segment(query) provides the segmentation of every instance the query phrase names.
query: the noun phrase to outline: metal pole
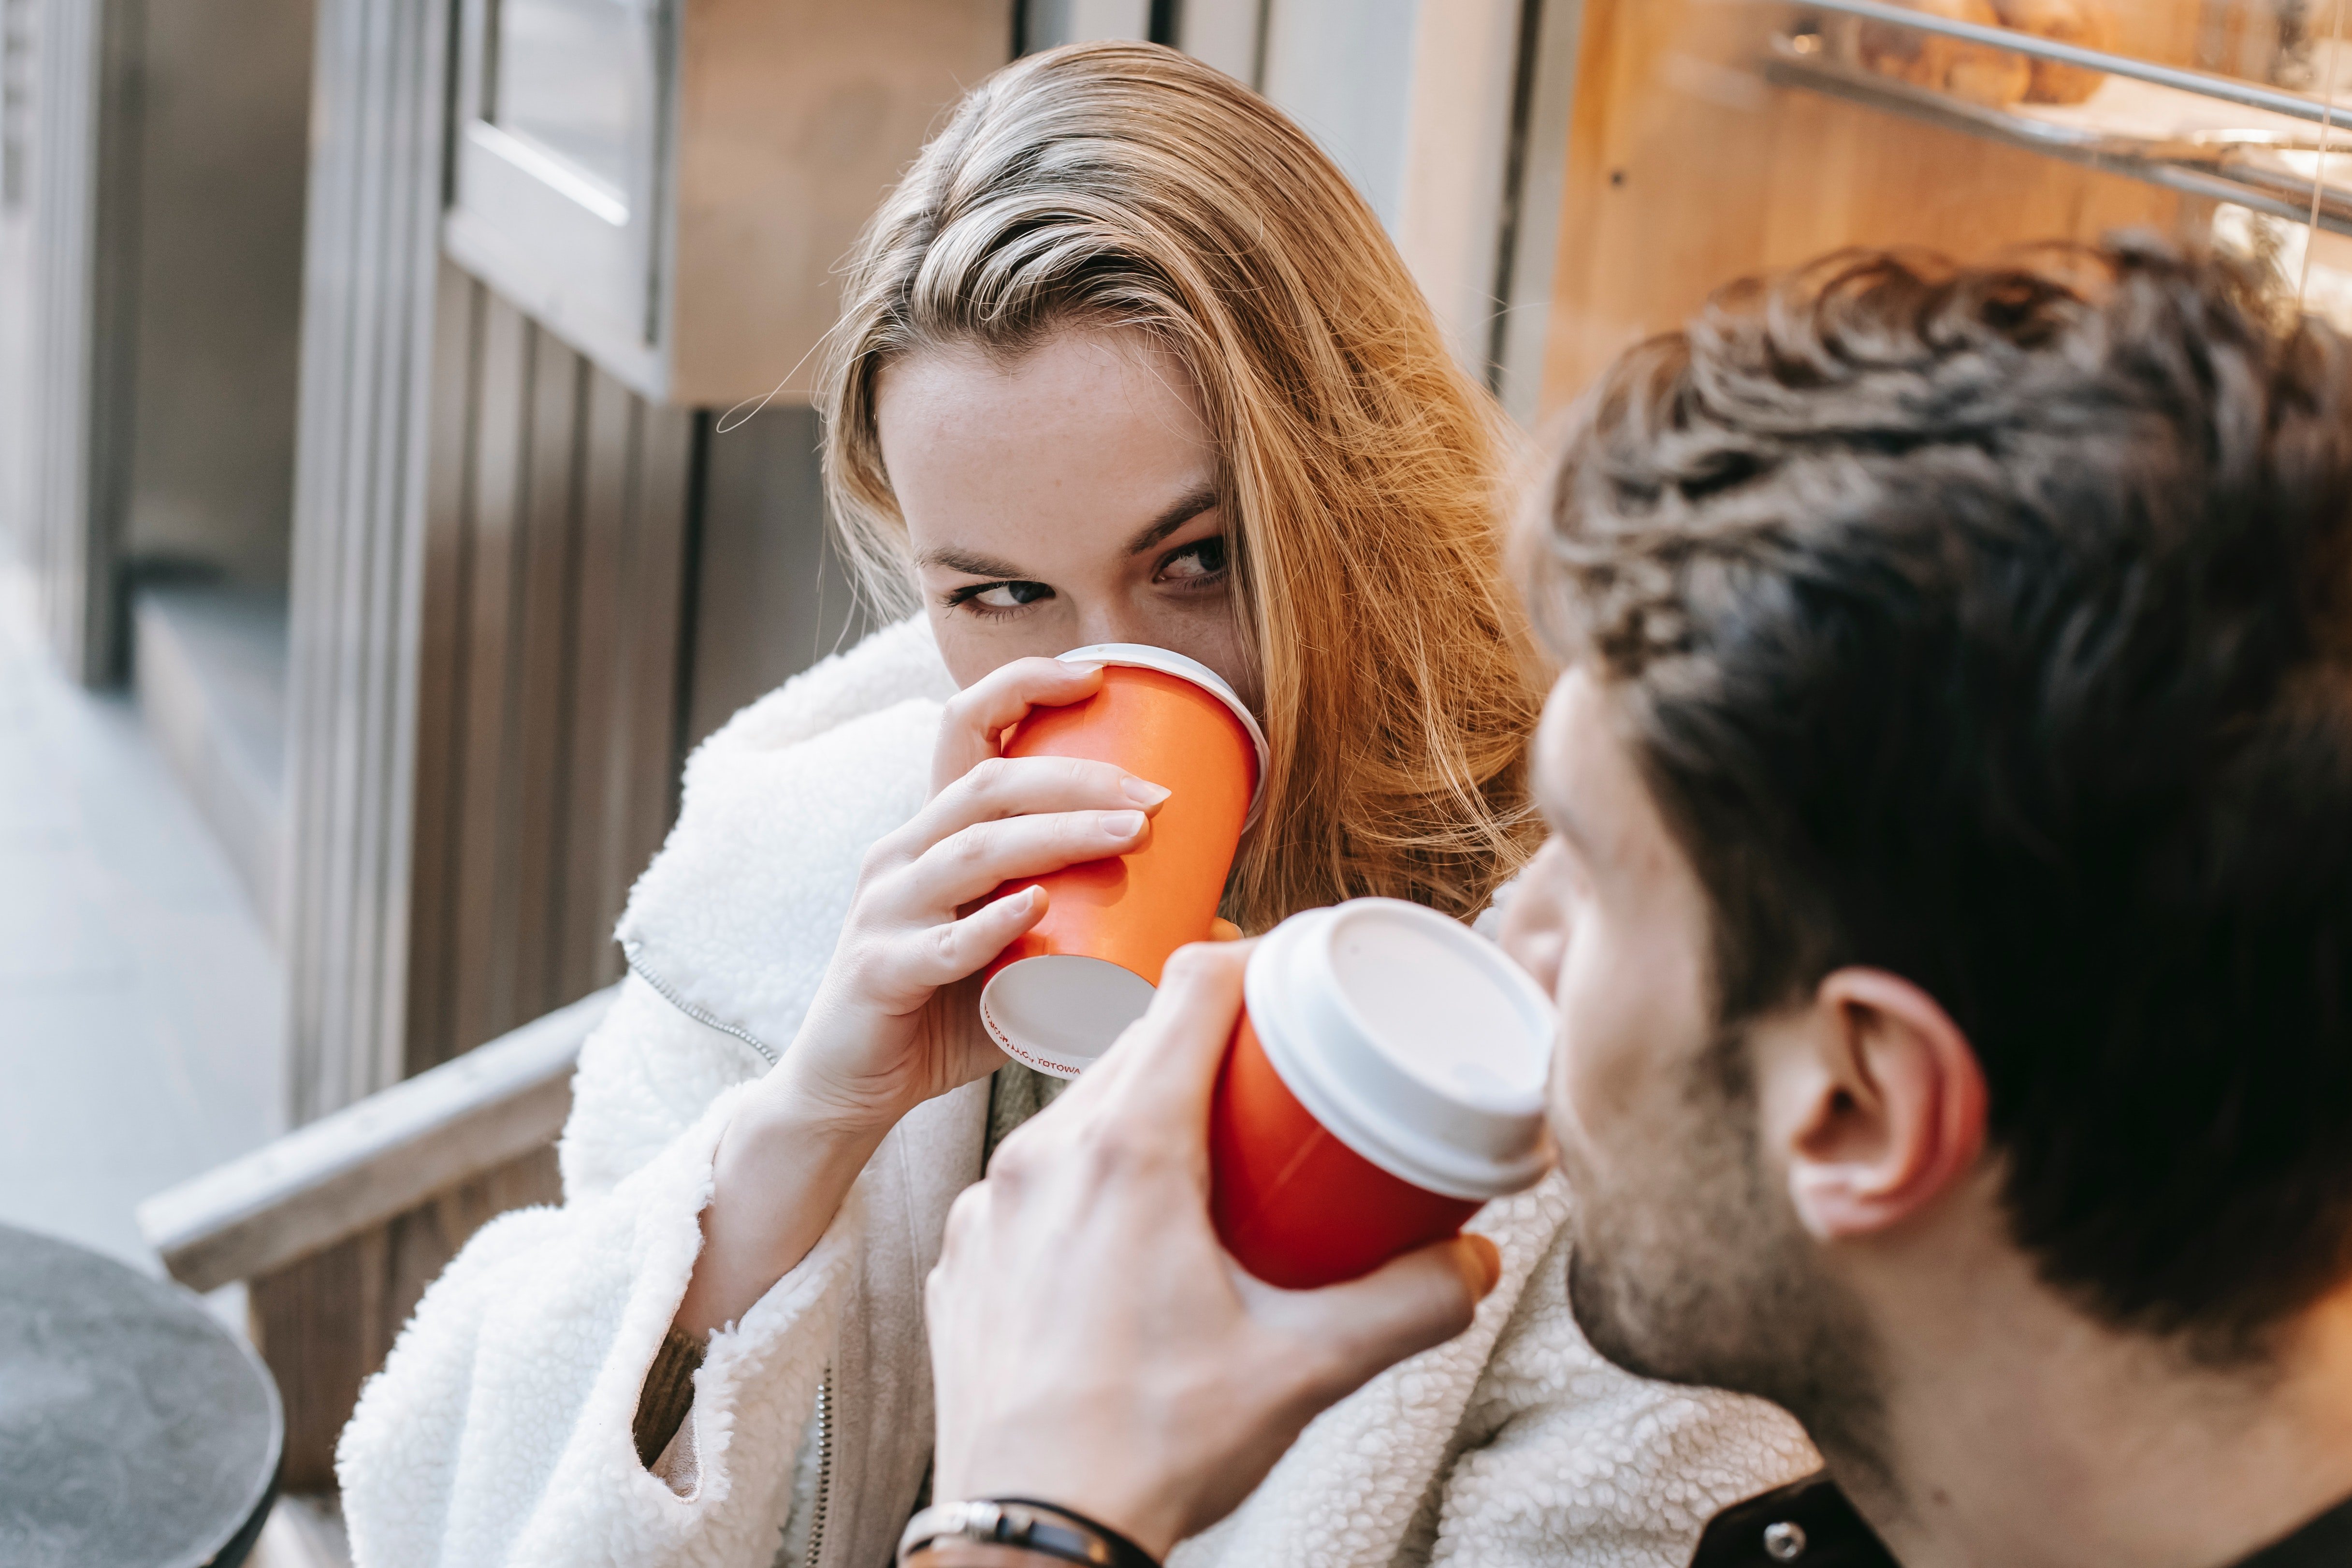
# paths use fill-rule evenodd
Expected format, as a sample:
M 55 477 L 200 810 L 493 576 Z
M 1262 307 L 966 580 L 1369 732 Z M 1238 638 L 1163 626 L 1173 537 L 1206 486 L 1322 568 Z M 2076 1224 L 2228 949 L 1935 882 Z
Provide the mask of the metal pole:
M 2261 109 L 2325 126 L 2329 122 L 2331 106 L 2321 100 L 2204 71 L 2166 66 L 2115 53 L 2084 47 L 2003 28 L 1931 16 L 1877 0 L 1808 0 L 1811 8 L 1939 35 L 2040 58 L 2133 79 L 2252 108 Z

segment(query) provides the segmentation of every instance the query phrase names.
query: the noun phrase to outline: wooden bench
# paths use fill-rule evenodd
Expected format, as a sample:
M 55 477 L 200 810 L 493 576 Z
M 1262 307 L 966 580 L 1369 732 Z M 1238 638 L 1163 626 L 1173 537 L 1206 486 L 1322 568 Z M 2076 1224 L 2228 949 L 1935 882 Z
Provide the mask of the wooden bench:
M 379 1367 L 425 1289 L 480 1225 L 511 1208 L 561 1201 L 554 1142 L 570 1109 L 572 1075 L 580 1046 L 611 1005 L 614 986 L 538 1019 L 447 1063 L 308 1124 L 251 1153 L 158 1194 L 139 1206 L 138 1225 L 173 1278 L 200 1292 L 246 1281 L 253 1339 L 278 1380 L 287 1416 L 282 1489 L 292 1494 L 332 1491 L 334 1446 L 365 1378 Z

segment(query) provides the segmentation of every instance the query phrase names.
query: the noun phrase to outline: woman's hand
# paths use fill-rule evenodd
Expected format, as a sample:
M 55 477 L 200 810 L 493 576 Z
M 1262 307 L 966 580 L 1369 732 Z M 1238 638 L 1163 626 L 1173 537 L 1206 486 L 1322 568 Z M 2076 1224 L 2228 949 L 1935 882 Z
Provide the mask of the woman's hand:
M 916 818 L 871 849 L 831 967 L 780 1075 L 779 1089 L 802 1096 L 851 1125 L 891 1125 L 916 1104 L 994 1070 L 1004 1059 L 977 1023 L 977 996 L 966 984 L 1045 913 L 1046 898 L 1039 888 L 982 903 L 1003 883 L 1137 849 L 1169 791 L 1109 763 L 1061 757 L 1010 758 L 1002 753 L 1003 734 L 1032 709 L 1082 700 L 1100 689 L 1100 668 L 1029 658 L 1001 668 L 957 696 L 945 710 L 935 757 L 932 798 Z
M 698 1336 L 740 1316 L 814 1246 L 880 1139 L 916 1104 L 993 1071 L 1004 1059 L 979 1025 L 973 977 L 1045 912 L 1042 889 L 982 903 L 1002 883 L 1136 849 L 1169 791 L 1108 763 L 1068 758 L 1006 758 L 1002 736 L 1033 708 L 1080 701 L 1100 689 L 1100 668 L 1029 658 L 995 669 L 947 704 L 935 754 L 932 797 L 914 819 L 869 850 L 834 958 L 801 1030 L 781 1064 L 747 1097 L 719 1143 L 704 1247 L 677 1323 Z

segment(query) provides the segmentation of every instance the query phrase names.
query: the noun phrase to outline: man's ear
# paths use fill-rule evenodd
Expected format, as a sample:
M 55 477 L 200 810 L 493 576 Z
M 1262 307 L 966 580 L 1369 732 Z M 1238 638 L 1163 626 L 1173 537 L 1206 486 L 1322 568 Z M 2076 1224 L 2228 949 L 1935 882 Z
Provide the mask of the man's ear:
M 1821 982 L 1797 1060 L 1779 1052 L 1786 1075 L 1769 1095 L 1778 1110 L 1769 1135 L 1782 1145 L 1795 1211 L 1809 1232 L 1824 1240 L 1870 1236 L 1895 1226 L 1934 1203 L 1971 1171 L 1984 1144 L 1989 1101 L 1980 1064 L 1965 1036 L 1931 995 L 1902 977 L 1876 969 L 1847 968 L 1833 972 Z

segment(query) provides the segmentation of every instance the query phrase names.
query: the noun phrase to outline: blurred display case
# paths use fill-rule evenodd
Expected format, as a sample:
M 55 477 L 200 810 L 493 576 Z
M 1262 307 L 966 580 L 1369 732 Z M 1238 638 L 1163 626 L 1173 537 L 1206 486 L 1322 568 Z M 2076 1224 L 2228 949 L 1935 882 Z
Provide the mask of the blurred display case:
M 2091 240 L 2117 228 L 2144 228 L 2244 254 L 2271 270 L 2282 293 L 2352 323 L 2352 55 L 2342 34 L 2352 5 L 2312 0 L 1586 0 L 1543 363 L 1543 404 L 1558 410 L 1631 341 L 1678 324 L 1720 283 L 1850 246 L 1920 246 L 1970 258 L 2049 239 Z
M 724 406 L 790 380 L 786 394 L 806 391 L 809 353 L 835 317 L 832 271 L 943 106 L 1004 59 L 1009 17 L 1003 0 L 867 0 L 853 7 L 824 0 L 462 0 L 451 195 L 443 242 L 453 258 L 641 395 L 677 406 Z

